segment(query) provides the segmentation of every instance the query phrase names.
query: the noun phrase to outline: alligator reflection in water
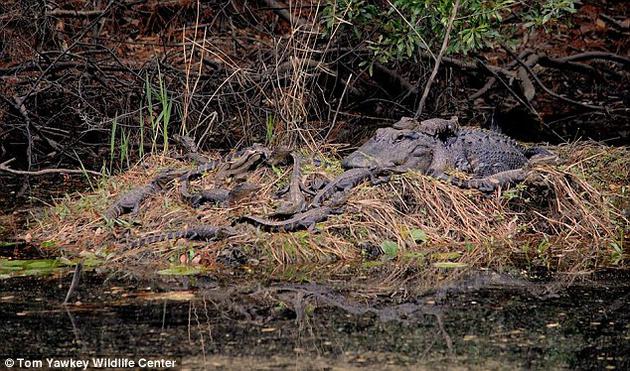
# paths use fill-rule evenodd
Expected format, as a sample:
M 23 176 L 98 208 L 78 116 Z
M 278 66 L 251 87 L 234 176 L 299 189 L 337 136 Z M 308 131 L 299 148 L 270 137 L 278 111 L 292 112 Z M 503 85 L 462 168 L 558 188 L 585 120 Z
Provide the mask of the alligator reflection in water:
M 58 305 L 66 293 L 54 279 L 27 277 L 0 281 L 0 315 L 3 320 L 0 335 L 3 340 L 2 355 L 7 357 L 28 356 L 32 358 L 55 356 L 88 358 L 100 356 L 140 358 L 149 356 L 176 359 L 192 367 L 223 365 L 230 368 L 269 367 L 379 366 L 385 364 L 404 366 L 445 367 L 453 365 L 538 368 L 559 367 L 581 368 L 630 367 L 630 314 L 627 310 L 630 288 L 626 276 L 625 284 L 576 285 L 552 295 L 545 294 L 545 286 L 530 284 L 501 284 L 459 285 L 432 295 L 409 297 L 399 300 L 390 296 L 357 295 L 348 290 L 313 284 L 299 285 L 283 284 L 261 288 L 257 285 L 221 286 L 215 281 L 197 277 L 195 289 L 175 291 L 146 287 L 153 284 L 108 281 L 103 285 L 103 277 L 90 276 L 84 281 L 80 289 L 83 304 L 64 307 Z

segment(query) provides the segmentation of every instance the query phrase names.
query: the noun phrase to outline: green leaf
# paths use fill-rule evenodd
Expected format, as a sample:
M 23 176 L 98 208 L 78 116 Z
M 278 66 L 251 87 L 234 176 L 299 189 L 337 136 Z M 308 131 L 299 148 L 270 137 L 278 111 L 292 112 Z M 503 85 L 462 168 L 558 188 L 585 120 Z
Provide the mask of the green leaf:
M 424 242 L 428 241 L 428 237 L 427 235 L 422 229 L 414 228 L 415 229 L 411 229 L 409 233 L 414 242 Z
M 391 258 L 395 258 L 397 256 L 398 252 L 398 248 L 399 248 L 396 242 L 390 240 L 386 240 L 382 242 L 380 246 L 383 251 L 384 254 Z

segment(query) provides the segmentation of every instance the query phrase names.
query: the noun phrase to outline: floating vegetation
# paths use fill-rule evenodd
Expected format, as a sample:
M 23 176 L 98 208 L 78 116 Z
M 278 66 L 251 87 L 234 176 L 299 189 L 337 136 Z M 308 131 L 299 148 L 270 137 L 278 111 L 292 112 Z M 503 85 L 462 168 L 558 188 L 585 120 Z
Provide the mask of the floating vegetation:
M 67 268 L 67 266 L 58 259 L 47 259 L 25 260 L 16 260 L 0 259 L 0 279 L 4 279 L 12 277 L 49 275 L 54 273 L 61 272 L 63 268 Z

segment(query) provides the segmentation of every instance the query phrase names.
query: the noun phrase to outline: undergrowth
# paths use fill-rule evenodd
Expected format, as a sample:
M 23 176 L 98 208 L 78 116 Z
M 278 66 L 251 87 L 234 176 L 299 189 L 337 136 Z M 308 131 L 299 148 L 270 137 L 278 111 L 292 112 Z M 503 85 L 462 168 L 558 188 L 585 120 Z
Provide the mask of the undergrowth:
M 273 195 L 287 180 L 291 172 L 263 166 L 247 176 L 247 181 L 259 185 L 260 189 L 238 203 L 225 206 L 212 205 L 194 209 L 180 198 L 176 182 L 145 202 L 137 215 L 126 214 L 115 223 L 106 223 L 101 217 L 104 210 L 124 191 L 146 182 L 165 168 L 183 168 L 188 164 L 162 156 L 150 156 L 143 165 L 137 165 L 125 173 L 103 181 L 95 192 L 62 199 L 32 222 L 29 234 L 35 242 L 44 243 L 70 258 L 94 254 L 104 257 L 108 266 L 117 267 L 137 264 L 160 267 L 181 262 L 212 270 L 222 265 L 227 252 L 237 251 L 245 257 L 241 263 L 247 270 L 266 271 L 271 267 L 316 264 L 321 267 L 332 262 L 358 263 L 369 269 L 390 269 L 395 275 L 401 268 L 435 272 L 460 268 L 511 268 L 530 269 L 537 267 L 559 272 L 580 272 L 627 265 L 630 224 L 628 218 L 630 172 L 627 149 L 606 147 L 593 143 L 578 143 L 556 148 L 565 162 L 559 165 L 537 165 L 522 185 L 488 195 L 472 190 L 464 190 L 414 172 L 392 177 L 389 182 L 375 186 L 366 183 L 354 189 L 343 213 L 316 225 L 314 231 L 300 231 L 289 233 L 268 233 L 247 224 L 237 224 L 238 235 L 216 242 L 166 241 L 130 250 L 127 243 L 131 240 L 155 232 L 172 230 L 203 223 L 215 225 L 231 225 L 242 215 L 268 215 L 279 202 Z M 305 162 L 302 168 L 305 178 L 315 174 L 331 177 L 340 166 L 330 158 L 321 159 Z M 217 181 L 210 172 L 192 184 L 193 188 L 234 185 L 235 180 Z

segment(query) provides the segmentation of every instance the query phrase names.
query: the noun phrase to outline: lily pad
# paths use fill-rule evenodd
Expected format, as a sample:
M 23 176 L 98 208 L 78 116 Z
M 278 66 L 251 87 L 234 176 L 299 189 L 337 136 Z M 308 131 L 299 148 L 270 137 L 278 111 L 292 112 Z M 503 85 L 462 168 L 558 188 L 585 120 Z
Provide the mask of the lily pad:
M 41 275 L 46 275 L 54 273 L 60 270 L 61 263 L 56 259 L 18 260 L 0 259 L 0 277 L 5 278 L 22 276 Z

